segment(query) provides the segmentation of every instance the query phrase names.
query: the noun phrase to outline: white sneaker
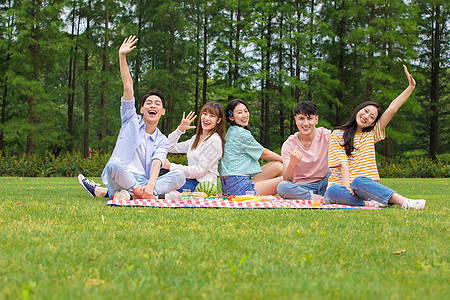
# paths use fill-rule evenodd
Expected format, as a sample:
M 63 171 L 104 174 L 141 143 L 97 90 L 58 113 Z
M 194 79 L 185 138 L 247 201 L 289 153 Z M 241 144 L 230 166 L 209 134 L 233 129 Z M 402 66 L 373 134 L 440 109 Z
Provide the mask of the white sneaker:
M 426 200 L 422 199 L 416 200 L 412 199 L 408 199 L 403 203 L 402 208 L 403 209 L 423 209 L 425 208 Z
M 378 202 L 374 200 L 373 200 L 369 202 L 369 204 L 371 207 L 384 208 L 388 206 L 389 205 L 379 202 Z
M 131 198 L 131 196 L 127 190 L 122 190 L 120 191 L 116 191 L 114 194 L 114 198 L 112 199 L 119 201 L 130 200 Z
M 175 190 L 172 191 L 169 191 L 171 192 L 165 194 L 165 199 L 168 200 L 181 200 L 182 198 L 182 194 Z

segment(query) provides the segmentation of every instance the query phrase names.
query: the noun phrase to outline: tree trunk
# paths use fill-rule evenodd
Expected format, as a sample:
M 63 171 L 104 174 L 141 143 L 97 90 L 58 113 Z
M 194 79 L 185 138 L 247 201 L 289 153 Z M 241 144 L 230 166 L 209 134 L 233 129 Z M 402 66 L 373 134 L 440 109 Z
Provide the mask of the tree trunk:
M 295 72 L 296 80 L 300 80 L 300 47 L 301 49 L 300 40 L 298 36 L 296 38 L 296 45 L 294 53 L 295 55 Z M 296 3 L 296 11 L 297 19 L 298 19 L 296 23 L 297 34 L 300 34 L 301 30 L 300 26 L 301 12 L 302 2 L 301 0 L 297 0 Z M 295 102 L 299 102 L 300 98 L 300 90 L 298 86 L 297 85 L 294 89 L 294 100 Z
M 366 89 L 366 101 L 372 101 L 373 87 L 373 85 L 371 80 L 367 80 Z M 368 70 L 372 70 L 373 66 L 373 51 L 369 49 L 368 56 Z M 373 26 L 373 22 L 375 18 L 375 6 L 372 4 L 370 7 L 371 11 L 370 15 L 369 26 Z M 371 47 L 374 43 L 374 37 L 372 33 L 369 36 L 369 47 Z
M 35 81 L 39 81 L 39 72 L 40 62 L 39 58 L 40 54 L 40 36 L 39 17 L 40 9 L 42 6 L 42 0 L 37 0 L 33 2 L 32 15 L 36 23 L 32 26 L 31 33 L 31 39 L 35 41 L 30 44 L 29 48 L 33 59 L 33 69 L 32 76 L 31 80 Z M 27 99 L 29 115 L 28 116 L 28 123 L 31 129 L 27 136 L 26 151 L 27 154 L 32 154 L 35 148 L 36 144 L 34 134 L 35 129 L 36 131 L 37 117 L 37 110 L 36 112 L 37 99 L 35 94 L 27 96 Z
M 7 72 L 4 78 L 4 84 L 3 95 L 1 113 L 1 124 L 2 126 L 0 130 L 0 150 L 3 150 L 5 146 L 4 141 L 4 132 L 3 127 L 6 122 L 6 108 L 7 104 L 8 86 L 8 79 Z M 8 43 L 6 62 L 6 66 L 10 66 L 9 65 L 9 62 L 11 57 L 10 52 L 11 47 L 11 43 Z M 13 28 L 14 22 L 14 14 L 11 14 L 10 18 L 8 21 L 8 28 Z M 9 9 L 13 8 L 12 7 L 10 1 L 9 3 Z M 8 36 L 9 40 L 11 40 L 11 36 Z
M 202 105 L 206 104 L 207 90 L 207 57 L 208 51 L 207 53 L 208 37 L 208 21 L 207 8 L 205 4 L 204 11 L 204 17 L 203 36 L 204 40 L 203 41 L 203 80 L 202 101 Z
M 289 63 L 290 77 L 294 78 L 293 77 L 295 76 L 294 63 L 294 53 L 293 46 L 291 45 L 289 45 Z M 289 119 L 289 131 L 290 135 L 294 134 L 293 118 L 294 114 L 293 115 L 292 109 L 289 114 L 290 118 Z M 293 98 L 294 102 L 296 101 L 295 94 L 295 87 L 291 88 L 290 87 L 291 95 Z M 290 33 L 290 37 L 292 38 L 291 32 L 292 33 L 293 31 L 291 27 L 289 31 Z
M 196 46 L 195 63 L 196 61 L 195 82 L 195 93 L 194 108 L 195 114 L 199 114 L 199 90 L 200 86 L 199 85 L 200 80 L 199 75 L 200 51 L 200 12 L 197 5 L 196 6 L 196 24 L 195 28 Z
M 283 39 L 283 22 L 284 16 L 282 13 L 279 20 L 279 33 L 280 31 L 279 38 L 280 42 L 279 43 L 279 51 L 278 56 L 279 54 L 279 61 L 278 59 L 279 67 L 278 65 L 279 71 L 278 85 L 279 97 L 279 133 L 282 140 L 284 140 L 284 130 L 285 132 L 284 125 L 284 117 L 283 92 L 283 80 L 281 71 L 283 70 L 283 45 L 281 42 Z
M 265 116 L 264 118 L 265 112 L 265 98 L 266 100 L 264 93 L 266 92 L 265 89 L 265 81 L 264 76 L 262 76 L 261 81 L 261 94 L 260 92 L 261 97 L 260 112 L 260 117 L 261 125 L 259 128 L 260 132 L 259 133 L 259 142 L 263 144 L 264 146 L 264 128 Z M 265 55 L 263 46 L 261 46 L 261 70 L 265 70 L 265 59 L 264 55 Z M 262 28 L 261 37 L 264 38 L 265 34 L 264 35 L 265 31 L 263 26 Z
M 136 55 L 136 59 L 134 75 L 134 83 L 133 85 L 134 89 L 134 93 L 135 99 L 140 99 L 139 82 L 141 59 L 141 52 L 137 51 Z M 141 44 L 140 40 L 142 25 L 142 17 L 140 14 L 138 20 L 139 27 L 137 35 L 138 40 L 136 44 L 136 46 L 139 50 Z M 135 101 L 135 106 L 136 110 L 138 109 L 140 105 L 140 101 Z
M 108 79 L 107 79 L 109 71 L 108 51 L 109 49 L 109 13 L 108 8 L 109 4 L 109 0 L 105 0 L 105 39 L 103 57 L 103 65 L 102 70 L 103 74 L 102 78 L 101 97 L 101 114 L 102 126 L 100 136 L 100 140 L 102 140 L 106 137 L 107 133 L 107 111 L 108 99 L 107 95 L 108 89 Z
M 233 86 L 236 87 L 236 81 L 237 81 L 239 77 L 239 73 L 240 45 L 240 37 L 242 28 L 241 21 L 241 11 L 240 0 L 238 4 L 237 17 L 237 22 L 235 38 L 235 45 L 234 58 L 235 62 L 233 76 Z
M 431 65 L 431 71 L 430 106 L 432 112 L 432 116 L 430 122 L 430 144 L 429 151 L 430 157 L 435 161 L 438 151 L 439 142 L 438 144 L 439 135 L 439 95 L 440 97 L 439 79 L 440 65 L 439 67 L 441 45 L 440 24 L 439 25 L 440 13 L 440 6 L 436 4 L 435 11 L 435 20 L 433 36 L 432 52 Z
M 67 109 L 68 123 L 68 132 L 69 136 L 67 142 L 67 147 L 68 153 L 72 151 L 73 126 L 73 97 L 74 91 L 70 89 L 72 89 L 72 80 L 73 72 L 72 72 L 74 56 L 74 51 L 73 46 L 71 46 L 69 58 L 68 85 L 69 90 L 67 102 L 68 110 Z M 76 5 L 76 1 L 73 1 L 72 16 L 71 41 L 73 41 L 75 33 L 75 19 Z
M 267 37 L 266 42 L 267 40 L 266 48 L 267 46 L 266 57 L 266 64 L 265 66 L 266 70 L 265 74 L 266 80 L 266 90 L 265 97 L 266 99 L 264 109 L 264 146 L 268 148 L 270 147 L 270 137 L 269 133 L 270 129 L 270 98 L 269 92 L 271 89 L 272 84 L 271 83 L 270 71 L 271 61 L 271 47 L 272 47 L 271 43 L 272 35 L 271 36 L 272 30 L 272 18 L 269 14 L 268 18 L 267 29 Z
M 170 42 L 169 49 L 169 86 L 169 100 L 167 104 L 167 108 L 168 112 L 166 120 L 166 129 L 165 127 L 166 132 L 172 132 L 172 121 L 173 119 L 170 113 L 173 109 L 173 95 L 175 94 L 174 81 L 174 74 L 175 68 L 174 64 L 175 46 L 175 28 L 174 19 L 175 17 L 172 13 L 170 16 L 170 39 L 169 44 Z
M 311 90 L 312 80 L 311 76 L 313 67 L 314 59 L 313 39 L 314 33 L 314 0 L 311 1 L 310 23 L 310 34 L 309 49 L 309 53 L 310 57 L 308 60 L 308 92 L 307 97 L 308 101 L 312 101 L 312 94 Z
M 233 87 L 234 86 L 233 77 L 233 68 L 231 59 L 232 55 L 233 44 L 234 36 L 234 27 L 233 23 L 234 19 L 234 12 L 230 10 L 230 31 L 228 37 L 228 47 L 229 51 L 228 64 L 228 71 L 227 73 L 229 85 Z
M 76 74 L 77 57 L 79 42 L 79 37 L 80 21 L 81 19 L 79 15 L 78 17 L 77 32 L 76 39 L 76 43 L 75 47 L 73 65 L 72 76 L 71 91 L 72 89 L 70 100 L 69 112 L 71 119 L 69 123 L 69 137 L 68 152 L 72 152 L 73 148 L 74 133 L 73 126 L 74 101 L 75 103 Z
M 341 18 L 338 23 L 337 28 L 337 35 L 339 39 L 338 46 L 338 57 L 337 61 L 338 65 L 338 78 L 343 81 L 346 82 L 344 71 L 344 62 L 345 50 L 344 37 L 345 31 L 344 27 L 346 22 Z M 335 109 L 334 110 L 334 117 L 332 121 L 332 126 L 337 126 L 342 124 L 342 115 L 341 110 L 342 108 L 337 105 L 334 105 Z M 339 88 L 337 91 L 337 95 L 338 103 L 344 104 L 343 88 Z
M 7 96 L 8 88 L 7 79 L 5 76 L 2 104 L 1 119 L 2 129 L 0 129 L 0 150 L 3 150 L 4 148 L 4 134 L 3 127 L 6 121 L 6 112 Z M 10 58 L 9 52 L 7 56 L 7 61 L 9 61 L 9 56 Z
M 89 71 L 89 62 L 88 47 L 86 47 L 84 57 L 84 69 L 85 73 L 84 82 L 84 119 L 85 125 L 83 141 L 83 154 L 85 158 L 89 157 L 89 128 L 90 124 L 89 119 L 90 100 L 89 87 L 89 79 L 88 75 Z M 90 19 L 88 16 L 86 19 L 87 26 L 86 24 L 86 35 L 88 40 L 90 40 Z M 91 6 L 91 1 L 89 1 L 89 6 Z

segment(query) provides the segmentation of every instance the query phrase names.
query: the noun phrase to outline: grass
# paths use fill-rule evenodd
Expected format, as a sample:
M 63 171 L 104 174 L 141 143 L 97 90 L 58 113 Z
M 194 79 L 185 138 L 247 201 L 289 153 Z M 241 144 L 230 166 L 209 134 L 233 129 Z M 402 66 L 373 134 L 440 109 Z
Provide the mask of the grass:
M 349 210 L 302 210 L 180 209 L 107 207 L 103 199 L 88 197 L 75 178 L 16 178 L 0 177 L 0 299 L 122 299 L 161 298 L 168 299 L 191 298 L 238 298 L 242 299 L 265 298 L 297 299 L 301 298 L 366 299 L 444 299 L 448 297 L 449 259 L 449 211 L 450 179 L 385 179 L 381 182 L 410 198 L 423 198 L 428 201 L 425 211 L 404 211 L 398 207 L 377 211 Z

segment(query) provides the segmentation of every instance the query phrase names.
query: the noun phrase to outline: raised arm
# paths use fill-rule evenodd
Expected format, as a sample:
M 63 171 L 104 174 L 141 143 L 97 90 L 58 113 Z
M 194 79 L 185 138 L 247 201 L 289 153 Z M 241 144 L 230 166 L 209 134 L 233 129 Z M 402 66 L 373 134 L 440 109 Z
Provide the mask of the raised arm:
M 261 153 L 261 158 L 268 161 L 276 161 L 283 162 L 282 159 L 282 157 L 276 153 L 272 151 L 267 149 L 268 148 L 264 148 L 264 150 L 262 154 Z
M 137 42 L 137 38 L 135 36 L 131 36 L 127 38 L 126 37 L 123 43 L 119 49 L 119 63 L 122 80 L 124 89 L 123 98 L 125 101 L 129 101 L 134 98 L 133 81 L 127 64 L 126 55 L 137 47 L 133 46 Z
M 293 150 L 290 154 L 290 159 L 288 164 L 284 163 L 283 180 L 293 181 L 294 177 L 294 171 L 295 167 L 301 160 L 302 156 L 303 156 L 301 152 L 297 150 Z
M 416 84 L 416 83 L 412 75 L 408 72 L 407 67 L 403 65 L 405 73 L 409 82 L 409 86 L 395 99 L 394 99 L 384 113 L 383 113 L 378 122 L 379 122 L 381 129 L 383 129 L 388 125 L 390 121 L 398 110 L 406 101 L 409 97 L 415 88 Z

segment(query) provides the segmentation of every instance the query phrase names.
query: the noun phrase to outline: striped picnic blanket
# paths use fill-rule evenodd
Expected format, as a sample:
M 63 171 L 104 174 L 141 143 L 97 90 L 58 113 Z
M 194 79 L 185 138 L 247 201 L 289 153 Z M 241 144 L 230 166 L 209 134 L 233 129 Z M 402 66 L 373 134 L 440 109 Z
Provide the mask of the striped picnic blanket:
M 272 209 L 278 208 L 291 209 L 362 209 L 377 210 L 381 208 L 372 207 L 352 206 L 333 204 L 325 205 L 322 201 L 319 206 L 314 206 L 313 201 L 311 200 L 287 200 L 280 197 L 276 197 L 275 200 L 254 202 L 248 201 L 235 201 L 220 199 L 213 199 L 203 198 L 196 200 L 187 199 L 177 200 L 153 199 L 125 200 L 117 200 L 111 199 L 106 202 L 106 205 L 117 206 L 143 206 L 154 207 L 177 208 L 249 208 Z

